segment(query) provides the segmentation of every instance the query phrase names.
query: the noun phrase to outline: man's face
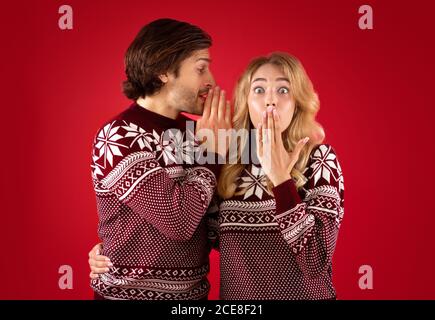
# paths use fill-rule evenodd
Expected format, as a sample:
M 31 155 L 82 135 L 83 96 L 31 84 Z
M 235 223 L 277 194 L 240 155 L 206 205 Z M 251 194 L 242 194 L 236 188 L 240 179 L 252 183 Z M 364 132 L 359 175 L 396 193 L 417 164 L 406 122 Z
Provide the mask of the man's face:
M 168 94 L 168 101 L 170 105 L 177 110 L 193 114 L 200 115 L 202 114 L 207 93 L 209 88 L 215 85 L 214 78 L 209 68 L 209 65 L 211 61 L 208 49 L 195 50 L 188 58 L 187 58 L 181 62 L 177 78 L 172 72 L 168 76 L 168 82 L 166 83 Z

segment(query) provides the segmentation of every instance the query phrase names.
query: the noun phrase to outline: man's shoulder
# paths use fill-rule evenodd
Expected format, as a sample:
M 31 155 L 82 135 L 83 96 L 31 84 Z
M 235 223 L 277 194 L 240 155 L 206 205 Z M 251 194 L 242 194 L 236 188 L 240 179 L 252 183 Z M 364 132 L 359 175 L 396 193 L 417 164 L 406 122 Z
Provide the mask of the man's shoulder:
M 121 160 L 130 155 L 134 156 L 138 152 L 146 156 L 150 153 L 154 152 L 158 143 L 154 131 L 149 132 L 139 126 L 135 116 L 134 105 L 132 105 L 117 115 L 106 121 L 99 127 L 94 137 L 93 145 L 92 162 L 95 177 L 103 176 L 115 167 Z

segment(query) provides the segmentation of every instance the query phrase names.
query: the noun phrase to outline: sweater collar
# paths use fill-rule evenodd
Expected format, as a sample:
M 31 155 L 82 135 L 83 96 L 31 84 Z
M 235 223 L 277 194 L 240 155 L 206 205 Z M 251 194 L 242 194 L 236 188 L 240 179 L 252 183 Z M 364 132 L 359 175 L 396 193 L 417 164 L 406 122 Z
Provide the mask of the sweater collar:
M 173 119 L 162 115 L 149 110 L 139 105 L 135 102 L 130 106 L 130 107 L 132 111 L 133 111 L 148 121 L 155 123 L 164 128 L 178 128 L 179 126 L 179 120 L 177 119 Z

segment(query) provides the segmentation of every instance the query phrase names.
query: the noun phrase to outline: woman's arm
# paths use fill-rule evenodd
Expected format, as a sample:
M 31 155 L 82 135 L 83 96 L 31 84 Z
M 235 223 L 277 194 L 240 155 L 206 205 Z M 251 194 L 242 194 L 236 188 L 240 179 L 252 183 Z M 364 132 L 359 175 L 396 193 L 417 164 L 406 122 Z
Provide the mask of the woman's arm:
M 292 249 L 301 270 L 310 277 L 314 278 L 326 272 L 331 263 L 336 244 L 339 228 L 343 217 L 344 207 L 344 188 L 342 172 L 336 155 L 333 148 L 328 145 L 320 145 L 311 155 L 306 173 L 307 182 L 304 188 L 307 192 L 302 200 L 292 179 L 287 180 L 273 188 L 276 202 L 276 213 L 275 217 L 284 239 Z

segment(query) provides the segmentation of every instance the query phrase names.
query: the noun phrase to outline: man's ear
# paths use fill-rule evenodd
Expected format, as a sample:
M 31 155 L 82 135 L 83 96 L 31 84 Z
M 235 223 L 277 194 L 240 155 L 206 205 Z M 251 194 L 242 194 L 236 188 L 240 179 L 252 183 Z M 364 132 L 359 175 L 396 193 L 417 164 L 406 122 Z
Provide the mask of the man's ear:
M 159 79 L 164 83 L 166 84 L 168 82 L 169 78 L 167 73 L 159 75 Z

